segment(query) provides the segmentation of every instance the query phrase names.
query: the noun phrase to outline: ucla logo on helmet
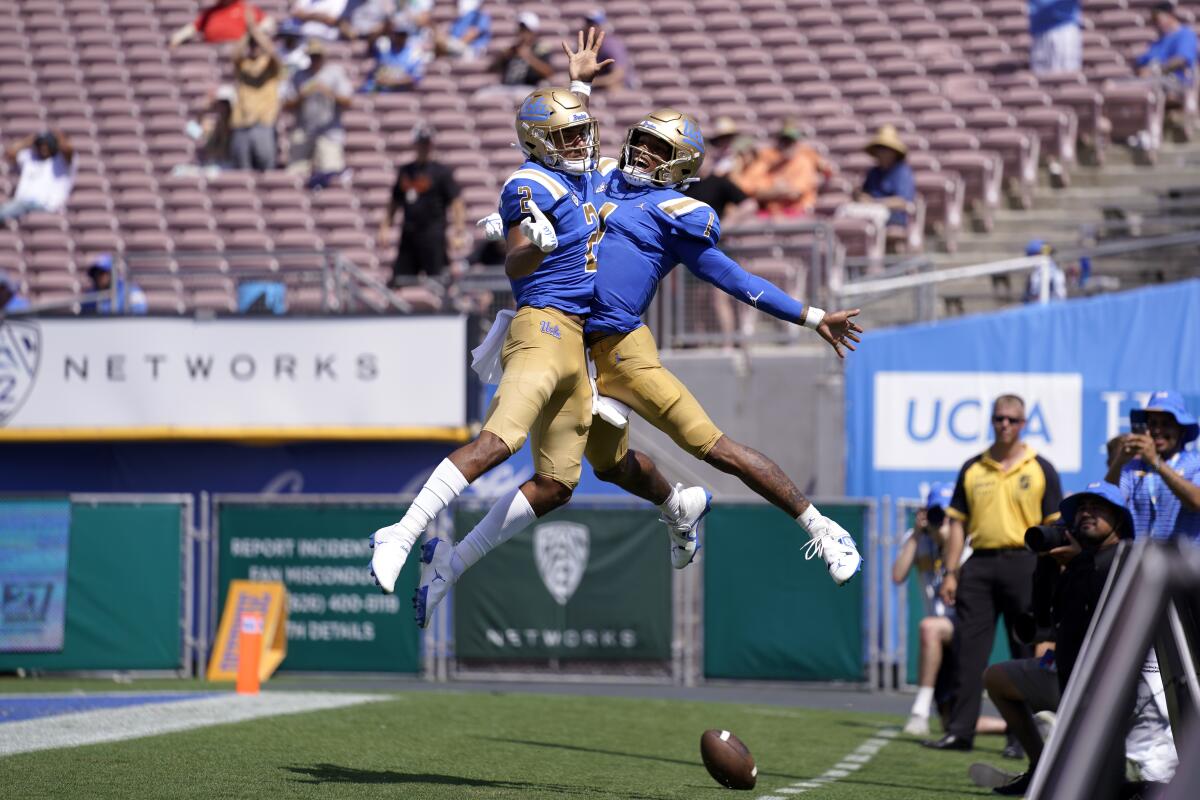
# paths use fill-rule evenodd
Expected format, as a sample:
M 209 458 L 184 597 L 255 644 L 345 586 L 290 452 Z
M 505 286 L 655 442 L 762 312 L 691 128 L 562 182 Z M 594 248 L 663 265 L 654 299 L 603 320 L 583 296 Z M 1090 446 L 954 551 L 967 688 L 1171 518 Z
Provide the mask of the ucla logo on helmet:
M 700 151 L 703 152 L 704 148 L 704 144 L 702 134 L 698 126 L 691 120 L 685 121 L 680 130 L 680 136 L 683 141 Z
M 570 122 L 585 121 L 589 119 L 589 114 L 586 112 L 576 112 L 570 116 Z
M 554 112 L 542 97 L 534 97 L 528 99 L 522 107 L 520 112 L 519 119 L 526 122 L 543 122 L 549 119 Z

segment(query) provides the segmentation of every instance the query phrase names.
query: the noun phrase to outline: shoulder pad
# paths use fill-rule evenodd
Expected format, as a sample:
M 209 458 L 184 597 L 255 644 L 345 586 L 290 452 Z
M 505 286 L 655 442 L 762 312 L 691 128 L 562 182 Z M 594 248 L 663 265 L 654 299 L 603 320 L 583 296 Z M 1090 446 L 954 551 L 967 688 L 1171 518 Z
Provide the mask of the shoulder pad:
M 506 180 L 504 186 L 514 181 L 523 180 L 538 184 L 547 191 L 556 203 L 568 194 L 568 189 L 562 182 L 548 173 L 531 167 L 522 167 L 513 172 Z
M 617 167 L 618 161 L 613 158 L 603 157 L 599 159 L 597 170 L 601 175 L 608 175 Z
M 690 197 L 678 196 L 657 203 L 658 209 L 667 216 L 676 227 L 688 235 L 715 244 L 721 235 L 717 214 L 708 204 Z

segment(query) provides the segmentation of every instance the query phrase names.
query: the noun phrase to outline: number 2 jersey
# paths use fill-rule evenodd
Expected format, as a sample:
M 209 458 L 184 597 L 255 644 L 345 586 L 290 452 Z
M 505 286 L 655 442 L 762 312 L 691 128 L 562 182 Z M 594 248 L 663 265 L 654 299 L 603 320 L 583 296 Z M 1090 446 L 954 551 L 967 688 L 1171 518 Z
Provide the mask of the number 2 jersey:
M 599 223 L 593 247 L 596 266 L 594 300 L 584 330 L 589 333 L 628 333 L 643 324 L 641 318 L 653 298 L 659 283 L 679 262 L 687 266 L 694 274 L 742 301 L 786 321 L 797 323 L 805 306 L 774 285 L 747 272 L 715 246 L 720 239 L 720 225 L 716 212 L 709 206 L 674 189 L 635 186 L 626 181 L 613 159 L 605 158 L 591 175 L 595 188 L 594 202 Z
M 532 274 L 511 281 L 516 307 L 553 308 L 572 314 L 585 315 L 590 314 L 594 290 L 595 262 L 591 254 L 589 240 L 597 229 L 597 216 L 593 203 L 595 184 L 591 173 L 577 176 L 551 170 L 537 162 L 528 161 L 509 176 L 502 189 L 499 212 L 507 229 L 532 216 L 530 202 L 534 202 L 552 223 L 558 238 L 558 248 L 548 254 Z

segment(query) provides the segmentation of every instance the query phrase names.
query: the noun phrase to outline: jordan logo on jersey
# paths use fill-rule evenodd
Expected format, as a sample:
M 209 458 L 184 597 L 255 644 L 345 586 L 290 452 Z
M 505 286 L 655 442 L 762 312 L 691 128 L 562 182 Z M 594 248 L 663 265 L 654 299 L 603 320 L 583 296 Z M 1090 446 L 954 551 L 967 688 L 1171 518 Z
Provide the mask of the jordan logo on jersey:
M 543 320 L 540 325 L 540 332 L 553 336 L 557 339 L 561 339 L 561 332 L 559 326 L 551 324 L 551 322 L 547 320 Z

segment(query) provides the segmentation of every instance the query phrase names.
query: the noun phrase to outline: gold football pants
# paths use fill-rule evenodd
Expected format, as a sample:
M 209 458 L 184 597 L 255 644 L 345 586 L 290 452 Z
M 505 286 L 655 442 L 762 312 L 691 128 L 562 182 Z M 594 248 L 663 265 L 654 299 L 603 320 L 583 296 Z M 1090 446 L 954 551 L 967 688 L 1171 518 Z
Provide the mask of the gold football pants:
M 589 349 L 596 368 L 599 394 L 619 400 L 629 406 L 643 418 L 665 433 L 682 449 L 699 459 L 704 459 L 722 434 L 692 394 L 671 372 L 661 365 L 653 337 L 647 327 L 641 326 L 629 333 L 607 336 L 593 343 Z M 628 452 L 628 427 L 619 430 L 596 417 L 587 440 L 586 457 L 597 472 L 604 472 L 618 465 Z
M 502 350 L 503 377 L 486 415 L 483 429 L 497 435 L 514 454 L 530 437 L 535 472 L 553 479 L 573 489 L 579 482 L 582 457 L 592 417 L 590 385 L 587 372 L 582 329 L 579 323 L 557 309 L 521 307 L 515 315 Z

